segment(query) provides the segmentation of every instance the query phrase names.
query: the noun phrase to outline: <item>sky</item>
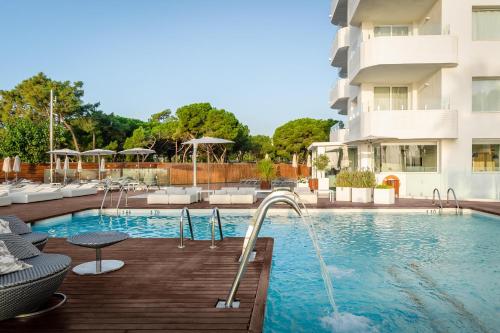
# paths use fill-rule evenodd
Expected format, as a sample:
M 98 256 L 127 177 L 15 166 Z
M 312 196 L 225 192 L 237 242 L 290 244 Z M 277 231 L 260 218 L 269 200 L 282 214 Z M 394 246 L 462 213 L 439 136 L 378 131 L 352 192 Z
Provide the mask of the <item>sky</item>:
M 0 0 L 0 30 L 2 34 L 2 46 L 0 50 L 0 90 L 12 89 L 17 83 L 41 71 L 56 80 L 83 81 L 85 92 L 84 100 L 89 103 L 100 102 L 104 112 L 147 120 L 151 114 L 168 108 L 174 111 L 180 106 L 197 102 L 210 102 L 214 107 L 233 112 L 240 121 L 249 126 L 251 133 L 272 135 L 275 128 L 289 120 L 303 117 L 322 118 L 337 118 L 336 112 L 330 109 L 328 103 L 330 89 L 337 79 L 336 70 L 329 65 L 328 59 L 336 28 L 329 22 L 330 0 L 110 0 L 31 0 Z

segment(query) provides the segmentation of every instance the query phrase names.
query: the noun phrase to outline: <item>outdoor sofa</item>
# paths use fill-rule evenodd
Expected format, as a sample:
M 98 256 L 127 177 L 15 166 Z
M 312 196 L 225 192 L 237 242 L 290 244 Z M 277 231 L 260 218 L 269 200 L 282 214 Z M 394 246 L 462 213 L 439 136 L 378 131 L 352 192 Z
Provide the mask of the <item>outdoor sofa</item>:
M 310 192 L 312 191 L 307 187 L 296 187 L 295 189 L 295 193 L 299 196 L 300 200 L 305 204 L 317 204 L 318 200 L 318 194 L 314 192 Z
M 172 187 L 164 190 L 159 190 L 154 193 L 148 194 L 147 199 L 147 204 L 189 204 L 197 202 L 200 200 L 200 191 L 196 188 L 191 188 L 185 189 Z
M 0 320 L 5 320 L 19 315 L 37 311 L 44 305 L 59 288 L 63 281 L 71 265 L 71 260 L 68 256 L 57 254 L 46 254 L 41 252 L 34 246 L 22 238 L 18 235 L 11 233 L 0 234 L 0 240 L 4 242 L 10 253 L 16 258 L 32 266 L 22 270 L 0 275 Z
M 219 205 L 242 204 L 252 204 L 256 202 L 257 198 L 256 193 L 254 188 L 242 187 L 244 188 L 223 188 L 219 190 L 214 191 L 214 193 L 209 195 L 209 203 L 212 205 Z

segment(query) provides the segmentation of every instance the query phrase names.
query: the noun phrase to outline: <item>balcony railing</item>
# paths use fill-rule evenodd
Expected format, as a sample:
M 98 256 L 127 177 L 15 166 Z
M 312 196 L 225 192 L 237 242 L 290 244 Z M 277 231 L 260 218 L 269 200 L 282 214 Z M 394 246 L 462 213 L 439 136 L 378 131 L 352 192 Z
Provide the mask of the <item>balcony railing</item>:
M 350 48 L 353 50 L 350 54 L 349 63 L 349 77 L 352 84 L 358 84 L 362 82 L 372 81 L 384 79 L 384 81 L 390 82 L 394 80 L 398 80 L 404 82 L 411 82 L 431 74 L 440 68 L 447 67 L 452 67 L 458 65 L 458 42 L 456 36 L 444 35 L 418 35 L 414 36 L 376 37 L 362 42 L 359 48 Z M 420 65 L 418 72 L 405 70 L 409 66 L 414 69 Z M 421 76 L 416 79 L 415 75 Z
M 336 84 L 332 89 L 330 93 L 330 107 L 333 109 L 337 109 L 341 111 L 339 113 L 346 115 L 347 111 L 347 102 L 349 98 L 349 84 L 348 79 L 339 79 Z
M 391 111 L 383 111 L 361 112 L 360 114 L 352 116 L 349 122 L 349 134 L 348 141 L 354 141 L 380 138 L 395 139 L 453 139 L 458 137 L 458 119 L 457 110 L 439 109 L 437 110 L 413 110 Z
M 330 57 L 332 66 L 337 67 L 343 67 L 347 66 L 347 49 L 349 45 L 349 27 L 344 27 L 339 29 L 338 29 L 335 40 L 332 47 L 331 58 Z

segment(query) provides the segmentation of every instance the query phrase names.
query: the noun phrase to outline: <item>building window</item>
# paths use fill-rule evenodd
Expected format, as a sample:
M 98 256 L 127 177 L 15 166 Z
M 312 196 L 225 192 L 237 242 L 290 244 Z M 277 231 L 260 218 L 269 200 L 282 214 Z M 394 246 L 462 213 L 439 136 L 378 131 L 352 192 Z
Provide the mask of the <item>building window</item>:
M 438 166 L 438 149 L 436 144 L 430 145 L 396 145 L 389 144 L 385 145 L 374 145 L 374 152 L 375 172 L 437 172 Z
M 375 110 L 379 111 L 388 110 L 408 110 L 409 100 L 408 87 L 374 87 L 374 98 Z
M 500 78 L 497 77 L 493 78 L 474 78 L 472 82 L 472 111 L 500 111 Z
M 482 143 L 476 143 L 472 145 L 472 162 L 473 172 L 491 172 L 500 171 L 500 162 L 499 158 L 500 152 L 500 144 Z
M 374 33 L 375 37 L 379 37 L 398 36 L 408 36 L 409 34 L 409 27 L 407 26 L 387 25 L 385 26 L 376 26 L 374 29 Z
M 474 8 L 472 15 L 472 39 L 475 41 L 500 41 L 500 8 Z

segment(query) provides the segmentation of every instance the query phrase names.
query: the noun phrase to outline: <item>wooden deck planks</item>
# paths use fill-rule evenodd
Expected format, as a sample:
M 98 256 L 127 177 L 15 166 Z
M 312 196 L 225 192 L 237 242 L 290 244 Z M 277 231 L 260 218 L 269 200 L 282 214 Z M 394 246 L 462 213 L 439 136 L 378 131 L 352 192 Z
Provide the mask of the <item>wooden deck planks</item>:
M 79 276 L 70 271 L 61 289 L 68 297 L 68 302 L 61 308 L 44 315 L 27 319 L 14 319 L 0 323 L 0 332 L 70 332 L 75 331 L 102 332 L 156 332 L 180 331 L 185 332 L 258 332 L 262 331 L 272 255 L 273 241 L 270 237 L 258 239 L 256 260 L 250 264 L 237 296 L 241 301 L 240 309 L 215 309 L 217 299 L 225 297 L 236 273 L 242 244 L 242 238 L 225 238 L 214 251 L 209 249 L 209 241 L 187 241 L 185 249 L 177 249 L 178 239 L 131 239 L 104 249 L 102 258 L 124 260 L 126 264 L 121 270 L 98 276 Z M 64 239 L 50 239 L 45 252 L 63 253 L 72 257 L 73 265 L 94 259 L 94 251 L 68 244 Z

